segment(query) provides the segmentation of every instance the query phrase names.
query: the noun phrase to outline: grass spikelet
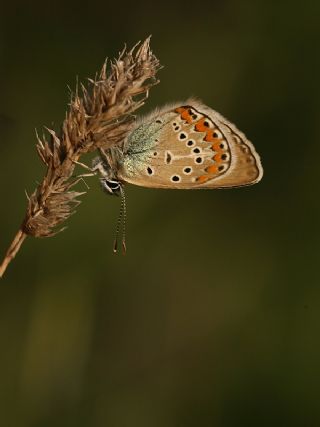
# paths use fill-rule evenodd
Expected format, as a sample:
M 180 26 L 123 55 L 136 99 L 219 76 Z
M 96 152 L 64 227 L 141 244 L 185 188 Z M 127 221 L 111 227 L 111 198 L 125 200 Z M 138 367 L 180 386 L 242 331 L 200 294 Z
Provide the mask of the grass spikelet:
M 159 82 L 154 78 L 160 67 L 159 62 L 150 49 L 150 37 L 143 42 L 135 46 L 129 51 L 125 48 L 119 55 L 118 59 L 109 62 L 106 60 L 101 70 L 94 79 L 88 79 L 87 85 L 77 84 L 75 92 L 71 93 L 69 107 L 59 133 L 51 129 L 46 128 L 46 133 L 40 138 L 38 134 L 36 148 L 39 156 L 46 167 L 46 172 L 42 181 L 35 190 L 28 198 L 28 204 L 25 216 L 19 230 L 11 244 L 0 267 L 0 277 L 2 277 L 10 261 L 14 258 L 26 236 L 43 237 L 49 237 L 64 229 L 60 225 L 75 212 L 75 208 L 80 202 L 79 197 L 85 193 L 72 190 L 79 180 L 73 177 L 75 165 L 82 155 L 96 150 L 122 144 L 125 137 L 130 130 L 134 120 L 132 113 L 143 105 L 148 96 L 149 89 Z

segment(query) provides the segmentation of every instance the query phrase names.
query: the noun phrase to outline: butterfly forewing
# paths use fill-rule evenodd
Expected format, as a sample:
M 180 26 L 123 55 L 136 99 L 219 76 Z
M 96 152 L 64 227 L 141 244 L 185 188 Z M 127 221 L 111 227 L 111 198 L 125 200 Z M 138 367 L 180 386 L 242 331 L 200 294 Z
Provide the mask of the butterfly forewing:
M 119 179 L 141 186 L 159 188 L 176 188 L 185 189 L 231 187 L 253 184 L 261 178 L 262 172 L 259 158 L 252 145 L 237 128 L 213 110 L 199 103 L 194 102 L 172 107 L 148 117 L 136 126 L 128 138 L 123 160 L 118 172 Z

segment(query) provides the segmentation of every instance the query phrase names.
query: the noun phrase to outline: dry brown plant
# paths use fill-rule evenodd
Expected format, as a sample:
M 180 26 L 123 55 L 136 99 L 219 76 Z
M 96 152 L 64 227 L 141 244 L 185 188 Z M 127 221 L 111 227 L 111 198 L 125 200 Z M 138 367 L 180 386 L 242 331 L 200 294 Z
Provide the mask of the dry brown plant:
M 8 250 L 0 267 L 0 277 L 2 277 L 8 265 L 18 252 L 23 242 L 27 236 L 41 237 L 49 237 L 64 229 L 59 226 L 75 212 L 75 207 L 80 203 L 79 196 L 86 193 L 76 191 L 72 189 L 80 180 L 73 176 L 75 165 L 82 155 L 97 150 L 121 144 L 132 126 L 134 119 L 133 112 L 143 105 L 148 96 L 149 89 L 158 82 L 155 76 L 160 67 L 159 62 L 150 49 L 150 37 L 129 51 L 125 48 L 119 55 L 118 59 L 105 62 L 100 73 L 93 79 L 88 79 L 87 87 L 81 84 L 71 96 L 69 107 L 59 135 L 53 129 L 46 129 L 48 135 L 41 138 L 37 135 L 38 142 L 36 148 L 41 159 L 46 166 L 46 172 L 42 181 L 28 199 L 27 211 L 20 227 Z

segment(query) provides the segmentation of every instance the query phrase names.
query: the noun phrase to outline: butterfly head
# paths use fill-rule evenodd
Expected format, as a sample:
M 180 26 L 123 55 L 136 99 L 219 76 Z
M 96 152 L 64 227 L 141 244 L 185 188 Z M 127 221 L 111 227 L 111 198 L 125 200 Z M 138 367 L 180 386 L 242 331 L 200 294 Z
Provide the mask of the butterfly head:
M 102 188 L 107 194 L 112 195 L 119 196 L 121 193 L 122 186 L 121 182 L 117 179 L 116 174 L 113 168 L 110 163 L 107 159 L 103 159 L 100 157 L 98 157 L 93 160 L 93 167 L 92 169 L 96 171 L 100 174 L 100 178 L 99 178 Z
M 121 191 L 121 184 L 119 181 L 108 179 L 101 177 L 100 180 L 101 185 L 103 189 L 107 194 L 112 195 L 119 196 Z

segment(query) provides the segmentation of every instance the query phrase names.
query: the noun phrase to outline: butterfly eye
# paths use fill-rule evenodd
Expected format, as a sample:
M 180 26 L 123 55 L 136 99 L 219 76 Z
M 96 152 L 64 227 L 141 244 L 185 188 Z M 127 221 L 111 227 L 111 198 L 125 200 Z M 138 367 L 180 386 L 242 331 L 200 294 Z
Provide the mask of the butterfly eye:
M 111 180 L 104 178 L 100 178 L 100 182 L 104 191 L 109 194 L 114 195 L 119 195 L 119 193 L 121 190 L 121 185 L 119 181 Z
M 157 124 L 162 124 L 162 120 L 158 119 L 156 121 Z

